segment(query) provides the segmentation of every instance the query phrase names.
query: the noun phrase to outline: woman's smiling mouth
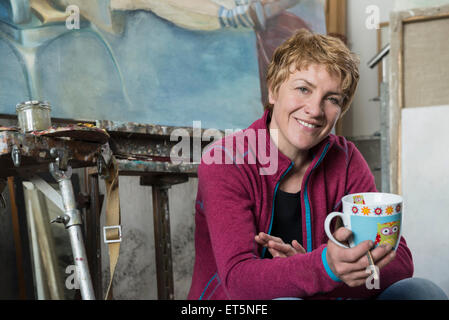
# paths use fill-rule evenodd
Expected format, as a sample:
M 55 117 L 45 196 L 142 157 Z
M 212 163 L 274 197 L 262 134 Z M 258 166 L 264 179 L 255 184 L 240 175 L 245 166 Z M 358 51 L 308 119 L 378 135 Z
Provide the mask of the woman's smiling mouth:
M 304 127 L 308 128 L 309 129 L 314 129 L 320 127 L 320 125 L 307 122 L 304 121 L 296 118 L 295 119 L 298 123 Z

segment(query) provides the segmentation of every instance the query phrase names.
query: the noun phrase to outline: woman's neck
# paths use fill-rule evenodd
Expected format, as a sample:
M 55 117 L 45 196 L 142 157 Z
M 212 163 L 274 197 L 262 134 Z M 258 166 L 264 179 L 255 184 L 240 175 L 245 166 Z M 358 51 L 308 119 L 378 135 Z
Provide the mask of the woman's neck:
M 299 170 L 310 164 L 311 160 L 310 151 L 308 150 L 301 150 L 296 147 L 289 142 L 284 136 L 283 138 L 281 131 L 275 126 L 273 126 L 271 120 L 268 126 L 270 136 L 272 140 L 275 144 L 279 151 L 286 156 L 292 161 L 294 162 L 294 169 Z M 277 133 L 273 132 L 277 129 Z

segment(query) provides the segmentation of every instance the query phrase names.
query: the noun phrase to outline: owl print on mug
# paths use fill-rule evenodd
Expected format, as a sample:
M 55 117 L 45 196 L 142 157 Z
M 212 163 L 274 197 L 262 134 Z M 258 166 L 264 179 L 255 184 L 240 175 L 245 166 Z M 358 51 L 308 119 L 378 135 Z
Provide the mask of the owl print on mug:
M 376 246 L 385 244 L 389 244 L 393 247 L 395 246 L 398 239 L 399 232 L 400 228 L 400 221 L 394 221 L 390 222 L 384 223 L 379 223 L 377 224 L 378 228 L 378 230 L 374 244 Z

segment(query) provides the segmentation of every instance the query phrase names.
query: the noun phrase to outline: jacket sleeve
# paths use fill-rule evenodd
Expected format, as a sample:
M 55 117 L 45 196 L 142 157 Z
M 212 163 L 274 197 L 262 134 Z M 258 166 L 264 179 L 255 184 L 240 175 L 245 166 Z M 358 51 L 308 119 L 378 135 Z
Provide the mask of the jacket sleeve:
M 301 297 L 310 296 L 320 292 L 330 292 L 342 283 L 329 277 L 322 260 L 322 255 L 325 244 L 312 252 L 285 258 L 261 259 L 258 254 L 257 245 L 254 239 L 256 232 L 256 216 L 254 212 L 254 200 L 251 194 L 251 185 L 243 166 L 239 166 L 235 164 L 209 164 L 201 163 L 198 170 L 198 184 L 203 204 L 203 212 L 207 221 L 207 226 L 211 244 L 219 275 L 226 293 L 230 299 L 271 299 L 279 297 Z
M 414 268 L 411 252 L 407 246 L 405 239 L 402 236 L 396 252 L 396 258 L 380 270 L 380 278 L 379 289 L 369 289 L 364 285 L 359 287 L 351 288 L 345 284 L 335 290 L 330 295 L 336 297 L 359 298 L 368 298 L 379 294 L 392 284 L 403 279 L 412 277 Z M 348 142 L 349 148 L 349 161 L 347 175 L 347 185 L 346 192 L 347 194 L 363 192 L 377 192 L 373 175 L 370 170 L 368 165 L 358 149 L 350 142 Z

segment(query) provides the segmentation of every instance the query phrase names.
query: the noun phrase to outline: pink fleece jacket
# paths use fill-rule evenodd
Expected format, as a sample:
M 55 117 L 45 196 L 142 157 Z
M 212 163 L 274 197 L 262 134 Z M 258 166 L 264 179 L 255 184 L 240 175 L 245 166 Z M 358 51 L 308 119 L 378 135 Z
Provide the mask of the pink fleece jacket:
M 303 236 L 302 243 L 307 253 L 285 258 L 263 259 L 264 251 L 253 239 L 261 231 L 270 233 L 274 213 L 273 204 L 279 183 L 293 165 L 292 161 L 280 152 L 267 163 L 259 154 L 269 154 L 276 148 L 267 128 L 269 112 L 265 111 L 263 116 L 242 132 L 249 138 L 254 131 L 257 143 L 250 139 L 237 139 L 238 134 L 230 135 L 213 144 L 204 152 L 198 171 L 198 190 L 196 203 L 195 262 L 192 281 L 188 299 L 271 299 L 279 297 L 294 297 L 318 299 L 346 298 L 351 297 L 364 298 L 376 295 L 393 283 L 413 275 L 413 265 L 411 253 L 402 237 L 394 260 L 380 271 L 380 289 L 369 290 L 364 286 L 350 288 L 336 277 L 328 266 L 326 258 L 326 246 L 328 239 L 324 231 L 324 220 L 331 211 L 341 211 L 341 198 L 346 194 L 376 191 L 374 178 L 366 162 L 354 144 L 339 136 L 330 135 L 311 150 L 314 158 L 304 177 L 301 188 L 301 211 Z

